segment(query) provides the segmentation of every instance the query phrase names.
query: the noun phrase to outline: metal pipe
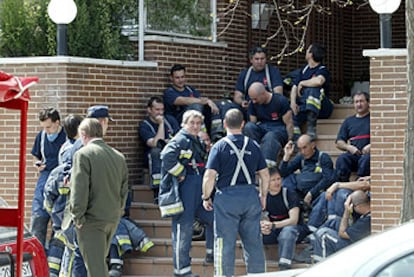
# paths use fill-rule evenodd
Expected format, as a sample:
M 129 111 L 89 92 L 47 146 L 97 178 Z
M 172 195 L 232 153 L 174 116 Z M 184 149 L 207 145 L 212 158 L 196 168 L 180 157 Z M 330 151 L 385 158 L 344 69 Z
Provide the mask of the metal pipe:
M 140 61 L 140 62 L 144 61 L 144 40 L 145 24 L 144 5 L 144 0 L 139 0 L 138 15 L 139 22 L 138 35 L 138 61 Z
M 379 15 L 380 19 L 380 47 L 383 48 L 392 48 L 392 23 L 391 18 L 392 20 L 392 14 L 381 14 Z
M 57 24 L 57 55 L 60 56 L 66 56 L 68 55 L 67 44 L 67 24 Z

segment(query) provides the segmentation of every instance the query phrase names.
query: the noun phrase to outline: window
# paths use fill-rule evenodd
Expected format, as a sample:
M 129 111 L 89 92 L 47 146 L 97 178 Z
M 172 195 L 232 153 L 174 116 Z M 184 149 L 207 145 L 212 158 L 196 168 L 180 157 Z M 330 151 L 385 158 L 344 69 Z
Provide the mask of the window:
M 388 265 L 383 269 L 375 276 L 379 277 L 394 277 L 411 276 L 413 273 L 414 257 L 414 253 L 412 253 L 399 259 Z
M 179 36 L 187 36 L 203 38 L 208 38 L 212 37 L 211 31 L 212 29 L 212 13 L 211 9 L 212 5 L 215 5 L 216 0 L 159 0 L 155 1 L 151 0 L 145 0 L 146 19 L 145 32 L 148 33 L 163 34 Z

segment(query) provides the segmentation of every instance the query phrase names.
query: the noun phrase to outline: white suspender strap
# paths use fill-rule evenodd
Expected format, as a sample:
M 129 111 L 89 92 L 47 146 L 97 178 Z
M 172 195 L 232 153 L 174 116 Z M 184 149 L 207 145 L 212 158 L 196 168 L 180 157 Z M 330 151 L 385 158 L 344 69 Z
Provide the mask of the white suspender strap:
M 227 137 L 223 139 L 228 143 L 235 153 L 238 159 L 238 162 L 230 184 L 230 186 L 234 186 L 236 183 L 237 178 L 241 169 L 242 169 L 248 184 L 252 184 L 252 180 L 251 180 L 249 172 L 245 163 L 243 159 L 245 151 L 245 149 L 248 143 L 248 137 L 244 137 L 244 142 L 243 146 L 241 150 L 238 149 L 231 140 Z
M 156 132 L 152 125 L 146 120 L 144 120 L 143 123 L 147 124 L 151 130 L 154 134 L 155 136 L 156 134 Z
M 287 210 L 289 210 L 289 205 L 287 195 L 287 189 L 286 187 L 282 187 L 282 194 L 283 200 Z
M 172 131 L 170 132 L 174 132 L 174 131 L 172 127 L 165 116 L 164 117 L 164 122 L 167 126 L 169 129 L 170 130 Z
M 267 81 L 267 85 L 268 87 L 270 92 L 273 92 L 271 81 L 269 67 L 267 63 L 265 66 L 265 72 Z M 250 66 L 246 74 L 244 81 L 244 93 L 246 94 L 248 91 L 247 85 L 251 74 L 252 69 L 253 71 L 253 66 Z
M 40 145 L 40 150 L 42 158 L 42 163 L 45 164 L 46 162 L 46 158 L 44 150 L 45 148 L 46 132 L 44 131 L 42 131 Z
M 273 91 L 271 81 L 269 69 L 269 67 L 267 63 L 265 66 L 265 71 L 268 87 L 270 92 L 273 93 Z
M 250 66 L 246 74 L 244 81 L 244 92 L 242 92 L 246 95 L 248 93 L 248 89 L 247 86 L 251 73 L 251 72 L 253 68 L 253 66 Z

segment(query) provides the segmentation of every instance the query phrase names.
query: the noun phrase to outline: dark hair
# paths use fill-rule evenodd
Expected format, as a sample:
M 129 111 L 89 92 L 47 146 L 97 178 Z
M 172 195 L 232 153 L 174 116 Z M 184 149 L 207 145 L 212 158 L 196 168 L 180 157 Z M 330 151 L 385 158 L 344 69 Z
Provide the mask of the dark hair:
M 352 94 L 352 98 L 353 100 L 355 96 L 360 95 L 364 95 L 367 102 L 371 101 L 370 100 L 370 98 L 369 93 L 368 93 L 364 91 L 357 91 Z
M 174 72 L 184 70 L 185 72 L 185 66 L 184 66 L 180 64 L 176 64 L 172 66 L 170 70 L 170 75 L 173 75 Z
M 240 128 L 242 123 L 244 119 L 243 115 L 240 110 L 233 108 L 229 110 L 228 110 L 225 115 L 225 119 L 227 127 L 231 129 L 235 129 Z
M 62 124 L 66 134 L 69 139 L 74 139 L 76 136 L 78 132 L 78 128 L 80 124 L 83 119 L 83 117 L 79 115 L 76 115 L 70 114 L 63 119 Z
M 278 168 L 276 167 L 269 167 L 269 176 L 271 176 L 277 174 L 281 176 L 281 174 Z
M 266 56 L 267 52 L 267 49 L 263 47 L 257 46 L 253 48 L 252 48 L 249 54 L 250 56 L 251 57 L 255 55 L 257 53 L 264 53 Z
M 309 49 L 309 52 L 312 53 L 312 54 L 314 61 L 319 63 L 322 62 L 325 56 L 326 51 L 324 47 L 324 46 L 320 45 L 322 44 L 316 43 L 312 43 Z
M 46 119 L 51 119 L 52 122 L 56 122 L 58 119 L 60 122 L 60 115 L 57 109 L 50 107 L 52 108 L 46 108 L 40 111 L 39 114 L 39 120 L 42 122 L 48 120 Z
M 147 107 L 150 108 L 153 106 L 154 102 L 156 103 L 163 104 L 163 101 L 161 97 L 158 96 L 154 96 L 150 98 L 147 103 Z

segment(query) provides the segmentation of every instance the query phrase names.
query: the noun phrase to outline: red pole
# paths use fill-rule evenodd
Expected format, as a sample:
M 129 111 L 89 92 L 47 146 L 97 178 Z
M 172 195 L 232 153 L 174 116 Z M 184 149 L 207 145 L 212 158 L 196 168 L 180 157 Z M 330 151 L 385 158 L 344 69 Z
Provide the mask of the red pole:
M 24 224 L 25 200 L 25 181 L 26 159 L 26 153 L 27 131 L 27 124 L 28 102 L 26 101 L 20 101 L 21 110 L 20 131 L 20 144 L 19 167 L 19 183 L 18 206 L 18 221 L 17 244 L 16 267 L 16 277 L 22 277 L 23 253 Z

